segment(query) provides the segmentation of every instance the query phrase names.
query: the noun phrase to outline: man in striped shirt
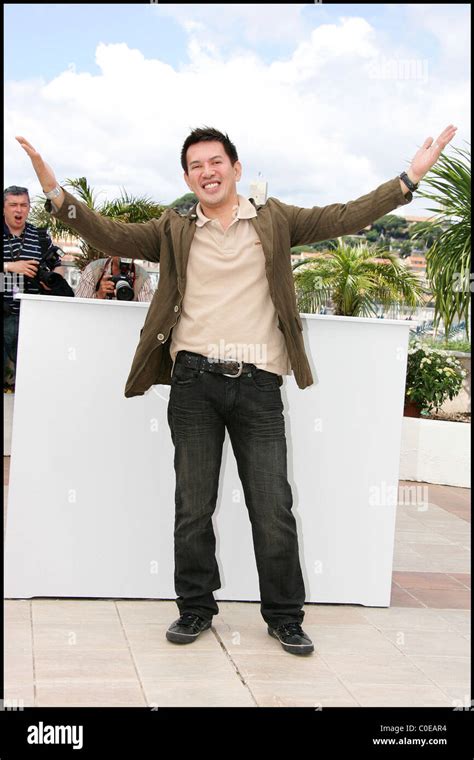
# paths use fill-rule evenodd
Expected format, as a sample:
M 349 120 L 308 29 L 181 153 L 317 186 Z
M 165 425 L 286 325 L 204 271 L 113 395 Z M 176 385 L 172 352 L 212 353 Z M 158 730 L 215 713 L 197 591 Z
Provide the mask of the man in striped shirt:
M 44 294 L 48 288 L 41 282 L 42 290 L 38 287 L 37 282 L 32 279 L 36 276 L 42 253 L 38 228 L 27 221 L 30 208 L 30 199 L 27 187 L 11 186 L 4 190 L 4 229 L 3 246 L 4 280 L 3 296 L 4 304 L 4 388 L 11 389 L 13 385 L 17 351 L 20 302 L 13 298 L 14 293 L 21 292 L 32 294 Z M 53 243 L 48 233 L 46 237 L 49 246 Z M 8 358 L 13 365 L 13 369 L 8 366 Z

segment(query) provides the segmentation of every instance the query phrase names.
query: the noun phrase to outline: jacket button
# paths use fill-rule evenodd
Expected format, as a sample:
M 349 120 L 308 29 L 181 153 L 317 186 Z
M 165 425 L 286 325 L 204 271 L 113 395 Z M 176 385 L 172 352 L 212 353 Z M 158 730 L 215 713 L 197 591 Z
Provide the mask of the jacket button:
M 179 311 L 179 306 L 177 305 L 174 306 L 174 311 L 177 312 Z
M 159 340 L 163 340 L 164 336 L 162 333 L 160 333 L 157 335 L 157 339 Z

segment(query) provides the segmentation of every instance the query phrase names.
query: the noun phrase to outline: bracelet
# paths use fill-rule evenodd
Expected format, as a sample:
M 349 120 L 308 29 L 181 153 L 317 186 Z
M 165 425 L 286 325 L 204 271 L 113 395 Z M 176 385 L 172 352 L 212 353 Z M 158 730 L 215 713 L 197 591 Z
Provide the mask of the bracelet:
M 46 192 L 43 190 L 44 194 L 47 199 L 51 200 L 58 197 L 60 195 L 61 191 L 61 187 L 59 185 L 55 185 L 57 186 L 50 191 Z

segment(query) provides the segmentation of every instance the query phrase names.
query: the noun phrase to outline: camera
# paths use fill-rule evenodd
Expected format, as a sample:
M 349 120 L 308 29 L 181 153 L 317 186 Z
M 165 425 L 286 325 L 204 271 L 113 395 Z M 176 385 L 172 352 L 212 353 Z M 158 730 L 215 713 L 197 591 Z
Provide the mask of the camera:
M 58 281 L 63 279 L 61 275 L 53 271 L 56 267 L 60 265 L 62 256 L 65 253 L 58 247 L 53 244 L 41 259 L 39 263 L 37 274 L 38 279 L 52 289 Z
M 26 292 L 28 292 L 28 279 L 38 287 L 40 282 L 44 283 L 50 290 L 61 290 L 64 279 L 59 273 L 52 271 L 61 264 L 61 259 L 64 253 L 59 247 L 53 244 L 48 245 L 46 234 L 46 230 L 42 228 L 38 228 L 39 240 L 42 254 L 39 261 L 37 273 L 34 278 L 26 278 Z
M 116 299 L 119 300 L 130 301 L 134 299 L 134 287 L 133 289 L 134 279 L 131 264 L 120 260 L 120 275 L 110 276 L 108 280 L 115 284 L 115 291 Z M 110 295 L 106 297 L 110 299 L 114 296 Z

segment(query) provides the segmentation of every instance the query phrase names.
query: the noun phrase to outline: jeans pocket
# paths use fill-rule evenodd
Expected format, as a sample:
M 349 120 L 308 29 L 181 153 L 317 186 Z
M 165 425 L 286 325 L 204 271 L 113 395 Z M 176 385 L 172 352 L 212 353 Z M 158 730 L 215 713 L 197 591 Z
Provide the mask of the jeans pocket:
M 252 374 L 252 380 L 255 387 L 262 391 L 272 391 L 280 389 L 279 375 L 258 368 L 257 371 Z
M 179 387 L 184 386 L 189 386 L 193 385 L 198 381 L 202 374 L 199 370 L 194 369 L 190 367 L 187 367 L 180 363 L 176 362 L 171 380 L 171 384 Z

